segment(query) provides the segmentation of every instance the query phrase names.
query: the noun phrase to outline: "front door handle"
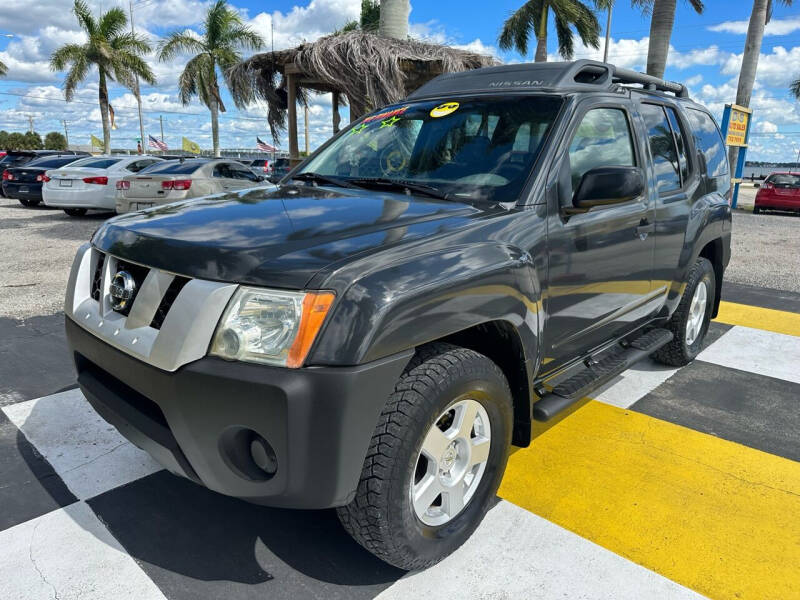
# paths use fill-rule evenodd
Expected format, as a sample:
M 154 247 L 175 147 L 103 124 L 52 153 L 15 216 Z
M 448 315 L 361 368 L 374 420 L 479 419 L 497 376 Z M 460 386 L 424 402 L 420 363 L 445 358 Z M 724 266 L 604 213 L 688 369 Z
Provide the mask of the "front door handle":
M 636 232 L 637 236 L 642 240 L 645 240 L 648 234 L 655 231 L 655 223 L 649 223 L 647 219 L 645 218 L 640 221 L 639 227 L 637 225 Z

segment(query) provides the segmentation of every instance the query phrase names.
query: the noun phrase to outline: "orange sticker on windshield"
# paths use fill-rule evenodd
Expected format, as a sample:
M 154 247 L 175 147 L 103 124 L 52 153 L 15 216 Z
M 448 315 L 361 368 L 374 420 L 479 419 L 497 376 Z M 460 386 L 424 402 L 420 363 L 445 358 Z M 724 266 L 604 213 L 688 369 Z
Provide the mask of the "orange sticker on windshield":
M 430 116 L 436 118 L 443 117 L 448 115 L 456 111 L 460 106 L 458 102 L 447 102 L 440 105 L 434 108 L 430 112 Z

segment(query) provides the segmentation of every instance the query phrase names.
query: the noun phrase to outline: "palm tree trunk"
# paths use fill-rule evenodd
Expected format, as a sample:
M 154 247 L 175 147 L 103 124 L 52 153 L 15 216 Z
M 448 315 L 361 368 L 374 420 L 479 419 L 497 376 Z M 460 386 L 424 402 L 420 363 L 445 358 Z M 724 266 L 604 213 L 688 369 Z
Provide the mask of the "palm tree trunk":
M 110 137 L 109 114 L 109 102 L 105 72 L 101 69 L 99 71 L 99 100 L 101 115 L 103 132 L 104 152 L 106 155 L 110 154 Z
M 539 26 L 539 30 L 536 35 L 537 41 L 537 46 L 534 58 L 535 62 L 547 62 L 547 42 L 548 20 L 548 6 L 547 2 L 542 2 L 542 13 Z
M 381 0 L 380 5 L 380 10 L 379 33 L 382 37 L 387 37 L 405 40 L 408 38 L 408 20 L 410 9 L 409 0 Z
M 739 106 L 749 107 L 752 94 L 767 16 L 769 0 L 754 0 L 753 7 L 749 22 L 742 63 L 739 76 L 737 89 L 736 102 Z M 730 147 L 729 152 L 729 159 L 733 170 L 738 158 L 738 147 Z
M 213 154 L 216 157 L 220 157 L 219 138 L 219 131 L 218 116 L 219 108 L 216 99 L 211 99 L 209 108 L 211 113 L 212 134 Z
M 676 0 L 654 0 L 651 21 L 647 63 L 647 74 L 658 77 L 663 79 L 668 54 L 676 7 Z

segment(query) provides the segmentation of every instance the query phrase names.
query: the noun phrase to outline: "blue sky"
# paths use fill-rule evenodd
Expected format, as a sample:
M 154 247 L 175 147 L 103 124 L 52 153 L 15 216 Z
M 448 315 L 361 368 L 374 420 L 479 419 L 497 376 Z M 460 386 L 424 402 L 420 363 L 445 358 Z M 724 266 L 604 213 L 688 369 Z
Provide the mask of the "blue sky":
M 72 104 L 65 103 L 60 88 L 62 76 L 47 69 L 48 54 L 58 45 L 81 39 L 66 0 L 4 0 L 0 15 L 0 33 L 13 33 L 13 38 L 0 37 L 0 58 L 10 67 L 8 77 L 0 80 L 0 129 L 25 131 L 30 115 L 38 131 L 63 130 L 62 119 L 67 121 L 72 143 L 87 143 L 90 134 L 101 135 L 95 75 L 91 76 Z M 689 83 L 692 95 L 720 116 L 723 104 L 735 100 L 736 79 L 751 5 L 750 1 L 707 2 L 704 14 L 698 16 L 684 0 L 679 0 L 666 78 Z M 776 7 L 764 41 L 752 106 L 755 110 L 754 133 L 748 158 L 755 160 L 795 160 L 800 142 L 800 104 L 789 95 L 787 88 L 792 76 L 800 76 L 800 8 Z M 411 31 L 415 37 L 495 54 L 502 61 L 520 61 L 526 59 L 515 52 L 499 52 L 496 42 L 503 20 L 522 3 L 517 1 L 442 0 L 435 2 L 412 2 Z M 269 41 L 270 22 L 274 22 L 276 49 L 313 39 L 336 28 L 358 15 L 360 0 L 263 1 L 232 0 L 245 19 Z M 143 89 L 146 133 L 159 134 L 159 115 L 163 116 L 166 142 L 174 148 L 183 134 L 209 148 L 210 128 L 207 110 L 195 102 L 185 107 L 178 102 L 175 86 L 183 58 L 164 65 L 152 60 L 160 85 Z M 618 3 L 611 29 L 610 62 L 643 71 L 646 59 L 649 16 L 625 3 Z M 198 28 L 205 0 L 135 0 L 136 28 L 154 40 L 173 28 Z M 255 106 L 241 113 L 229 103 L 229 111 L 221 121 L 222 146 L 254 148 L 256 135 L 268 138 L 263 107 Z M 120 128 L 111 134 L 115 147 L 135 147 L 138 130 L 134 98 L 124 88 L 114 85 L 110 92 Z M 311 107 L 311 148 L 315 147 L 331 134 L 329 97 L 314 97 Z M 127 8 L 127 0 L 90 0 L 90 5 L 97 10 L 117 5 Z M 600 56 L 601 51 L 577 47 L 576 58 Z M 551 35 L 550 53 L 555 53 L 555 41 Z

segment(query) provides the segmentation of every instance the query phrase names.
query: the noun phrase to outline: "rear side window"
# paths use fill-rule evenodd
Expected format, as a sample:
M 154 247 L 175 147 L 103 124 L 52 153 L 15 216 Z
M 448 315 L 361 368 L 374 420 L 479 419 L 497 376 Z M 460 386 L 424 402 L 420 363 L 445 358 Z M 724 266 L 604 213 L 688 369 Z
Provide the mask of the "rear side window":
M 569 148 L 569 157 L 573 189 L 576 189 L 581 179 L 586 172 L 594 168 L 606 166 L 635 166 L 634 153 L 628 121 L 624 112 L 620 109 L 604 108 L 596 108 L 588 111 L 584 116 L 574 135 Z
M 729 170 L 725 148 L 722 136 L 717 126 L 710 115 L 700 110 L 690 108 L 685 111 L 691 124 L 696 147 L 703 155 L 707 173 L 709 177 L 720 177 L 728 174 Z
M 189 174 L 193 173 L 204 165 L 204 162 L 192 162 L 168 161 L 163 164 L 158 164 L 147 169 L 147 174 Z
M 110 167 L 117 163 L 123 159 L 109 158 L 84 158 L 69 166 L 90 168 L 105 169 Z
M 226 163 L 216 164 L 211 175 L 216 178 L 233 178 L 233 174 L 231 172 L 231 168 L 229 164 Z
M 663 107 L 659 105 L 647 104 L 642 104 L 640 110 L 645 122 L 655 173 L 657 190 L 659 194 L 664 194 L 679 190 L 681 186 L 680 169 L 675 141 Z
M 672 129 L 677 148 L 682 182 L 685 184 L 688 177 L 687 146 L 688 147 L 684 132 L 674 109 L 670 107 L 665 107 L 669 122 Z

